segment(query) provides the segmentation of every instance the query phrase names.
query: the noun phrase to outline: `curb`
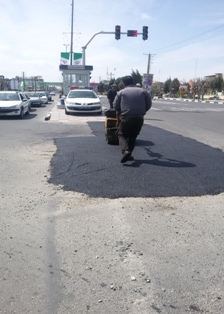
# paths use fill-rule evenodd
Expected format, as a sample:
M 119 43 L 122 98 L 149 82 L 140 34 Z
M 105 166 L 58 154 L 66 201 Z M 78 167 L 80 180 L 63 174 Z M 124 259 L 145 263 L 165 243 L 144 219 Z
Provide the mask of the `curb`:
M 51 119 L 52 111 L 52 109 L 47 115 L 46 117 L 45 115 L 45 119 L 43 120 L 48 121 Z M 65 107 L 66 106 L 59 104 L 61 103 L 57 103 L 55 107 L 54 108 L 56 107 L 58 109 L 64 109 Z
M 52 112 L 50 111 L 47 115 L 47 117 L 46 115 L 44 120 L 46 121 L 49 121 L 51 117 Z
M 163 100 L 175 100 L 187 102 L 195 102 L 208 103 L 223 104 L 224 104 L 224 101 L 220 101 L 206 100 L 198 100 L 188 99 L 172 98 L 163 98 Z

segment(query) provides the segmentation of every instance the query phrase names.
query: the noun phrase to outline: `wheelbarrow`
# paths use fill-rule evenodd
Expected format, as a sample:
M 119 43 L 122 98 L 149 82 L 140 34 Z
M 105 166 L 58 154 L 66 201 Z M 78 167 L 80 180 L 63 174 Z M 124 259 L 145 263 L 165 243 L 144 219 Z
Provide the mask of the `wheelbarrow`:
M 104 129 L 106 140 L 108 144 L 118 145 L 119 144 L 118 135 L 119 118 L 117 115 L 115 110 L 114 109 L 110 109 L 105 111 L 105 115 L 106 117 L 104 125 Z

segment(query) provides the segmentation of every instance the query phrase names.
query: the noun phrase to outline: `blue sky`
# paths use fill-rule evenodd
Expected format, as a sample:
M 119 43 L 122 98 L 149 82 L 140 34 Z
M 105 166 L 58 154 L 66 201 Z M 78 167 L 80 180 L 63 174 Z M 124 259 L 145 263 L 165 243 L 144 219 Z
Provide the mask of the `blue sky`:
M 176 0 L 94 0 L 78 1 L 74 0 L 74 21 L 73 26 L 74 36 L 73 40 L 74 52 L 82 52 L 82 47 L 86 45 L 95 33 L 102 31 L 113 32 L 116 25 L 120 25 L 122 33 L 128 30 L 137 30 L 142 33 L 142 25 L 149 26 L 149 39 L 143 42 L 141 34 L 137 38 L 121 35 L 121 40 L 115 40 L 114 34 L 102 34 L 95 36 L 86 49 L 86 65 L 93 65 L 92 81 L 98 82 L 100 80 L 117 77 L 130 74 L 132 70 L 137 70 L 142 74 L 147 72 L 148 57 L 151 53 L 150 73 L 154 73 L 154 81 L 164 81 L 169 78 L 177 78 L 183 81 L 187 81 L 192 78 L 224 72 L 224 0 L 207 1 L 201 0 L 180 1 Z M 1 31 L 0 52 L 0 75 L 10 78 L 20 75 L 24 72 L 26 76 L 42 76 L 45 81 L 61 81 L 61 74 L 59 70 L 60 52 L 68 50 L 71 40 L 71 0 L 0 0 L 1 13 L 0 26 Z

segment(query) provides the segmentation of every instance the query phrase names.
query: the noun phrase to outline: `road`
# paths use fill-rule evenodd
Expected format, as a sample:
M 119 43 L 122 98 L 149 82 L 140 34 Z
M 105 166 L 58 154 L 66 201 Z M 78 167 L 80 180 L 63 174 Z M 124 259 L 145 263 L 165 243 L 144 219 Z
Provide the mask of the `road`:
M 158 101 L 153 102 L 153 109 L 155 110 L 149 112 L 149 117 L 155 117 L 155 123 L 153 120 L 150 123 L 151 125 L 161 127 L 178 134 L 189 137 L 198 141 L 220 149 L 224 150 L 223 137 L 223 133 L 224 129 L 222 121 L 223 121 L 224 105 L 221 101 L 217 103 L 211 102 L 212 103 L 198 102 L 187 102 L 175 100 L 164 100 Z M 160 118 L 156 120 L 157 115 Z
M 155 101 L 147 116 L 134 153 L 135 161 L 124 165 L 120 163 L 121 154 L 118 146 L 106 144 L 103 129 L 104 117 L 65 116 L 62 109 L 55 108 L 56 98 L 54 103 L 33 110 L 30 117 L 24 120 L 0 119 L 0 162 L 1 181 L 0 185 L 1 205 L 1 278 L 0 313 L 56 313 L 98 313 L 145 313 L 149 314 L 160 313 L 203 313 L 222 314 L 224 306 L 223 285 L 224 272 L 223 267 L 224 176 L 223 165 L 223 125 L 224 105 L 214 104 L 186 103 L 175 101 Z M 43 119 L 51 110 L 52 116 L 48 122 Z M 103 99 L 104 107 L 108 103 Z

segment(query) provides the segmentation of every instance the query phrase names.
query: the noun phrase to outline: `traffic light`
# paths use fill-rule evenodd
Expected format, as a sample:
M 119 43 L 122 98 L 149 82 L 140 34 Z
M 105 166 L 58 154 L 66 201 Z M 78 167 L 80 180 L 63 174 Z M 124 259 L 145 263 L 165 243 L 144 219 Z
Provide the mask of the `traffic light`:
M 143 26 L 143 35 L 142 33 L 143 37 L 142 36 L 143 40 L 147 40 L 148 38 L 148 26 Z
M 118 40 L 120 39 L 121 27 L 118 25 L 116 25 L 115 28 L 115 39 Z
M 127 36 L 130 37 L 137 37 L 138 33 L 137 30 L 128 30 L 127 32 Z

